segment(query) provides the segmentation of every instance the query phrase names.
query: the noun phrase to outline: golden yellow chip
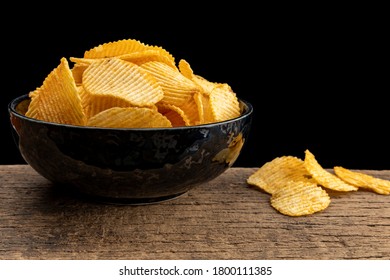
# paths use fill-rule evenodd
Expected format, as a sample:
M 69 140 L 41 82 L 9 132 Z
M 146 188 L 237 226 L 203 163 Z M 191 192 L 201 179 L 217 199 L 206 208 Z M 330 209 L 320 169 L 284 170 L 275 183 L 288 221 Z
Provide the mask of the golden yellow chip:
M 148 45 L 143 43 L 138 40 L 130 39 L 124 39 L 126 40 L 121 40 L 113 42 L 104 43 L 89 50 L 84 52 L 84 58 L 103 58 L 116 57 L 129 54 L 150 50 L 154 50 L 159 52 L 163 56 L 168 57 L 171 62 L 175 66 L 174 58 L 168 51 L 163 48 L 159 46 L 154 46 Z
M 164 63 L 157 61 L 152 61 L 141 64 L 140 67 L 153 76 L 159 83 L 164 92 L 164 96 L 161 101 L 165 103 L 177 106 L 180 106 L 189 101 L 195 93 L 200 92 L 200 87 L 195 83 L 176 70 Z
M 93 63 L 97 62 L 101 60 L 105 60 L 107 58 L 84 58 L 74 57 L 70 57 L 69 60 L 74 63 L 74 67 L 73 68 L 77 65 L 86 67 L 92 64 Z
M 318 162 L 314 156 L 309 150 L 305 150 L 304 165 L 306 169 L 312 176 L 316 180 L 318 184 L 328 189 L 339 191 L 354 191 L 358 190 L 358 188 L 345 182 L 335 175 L 331 173 L 322 167 Z
M 335 166 L 334 169 L 335 174 L 341 179 L 349 184 L 353 185 L 357 187 L 371 190 L 379 194 L 388 195 L 390 194 L 390 181 L 372 176 L 364 173 L 347 169 L 340 166 Z
M 210 105 L 213 116 L 214 121 L 223 121 L 236 118 L 240 116 L 240 108 L 238 99 L 236 95 L 228 84 L 217 84 L 214 88 L 210 94 L 209 99 L 210 97 Z
M 191 80 L 195 79 L 194 78 L 194 74 L 192 69 L 190 65 L 185 59 L 181 59 L 178 64 L 179 70 L 185 77 Z
M 192 80 L 199 85 L 202 89 L 202 93 L 206 95 L 210 95 L 216 85 L 220 84 L 219 83 L 211 82 L 209 81 L 205 78 L 199 75 L 193 74 L 192 75 Z
M 88 66 L 89 65 L 83 64 L 75 64 L 71 70 L 73 77 L 77 86 L 81 86 L 82 84 L 82 76 L 85 70 Z
M 145 71 L 138 65 L 116 58 L 108 58 L 110 59 L 98 60 L 92 64 L 84 71 L 83 78 L 83 85 L 86 91 L 94 95 L 113 95 L 127 101 L 135 106 L 149 106 L 153 105 L 159 101 L 164 97 L 164 92 L 154 77 Z
M 90 118 L 87 122 L 87 126 L 101 127 L 114 128 L 151 128 L 168 127 L 172 127 L 171 123 L 167 118 L 157 111 L 152 109 L 147 108 L 131 107 L 125 108 L 113 107 L 97 114 Z
M 141 51 L 145 50 L 145 45 L 138 40 L 130 39 L 122 40 L 112 42 L 108 42 L 97 46 L 91 49 L 84 52 L 84 58 L 105 58 L 117 56 L 124 54 Z
M 168 104 L 160 103 L 157 104 L 158 112 L 159 112 L 170 120 L 172 127 L 186 126 L 190 125 L 190 122 L 187 116 L 184 111 L 180 108 L 176 106 Z
M 71 70 L 65 58 L 61 59 L 61 65 L 50 73 L 40 88 L 30 92 L 31 101 L 26 111 L 27 116 L 58 123 L 84 125 L 88 124 L 96 126 L 100 123 L 104 126 L 122 127 L 127 124 L 134 126 L 134 124 L 123 120 L 109 120 L 105 123 L 102 116 L 109 118 L 121 117 L 121 114 L 129 114 L 126 110 L 118 112 L 118 108 L 132 108 L 136 107 L 151 110 L 158 114 L 157 118 L 164 117 L 164 121 L 157 120 L 157 124 L 167 127 L 167 119 L 171 126 L 189 126 L 205 124 L 237 118 L 242 113 L 238 98 L 228 84 L 217 83 L 209 81 L 203 77 L 194 73 L 189 63 L 182 58 L 176 67 L 175 58 L 166 50 L 160 46 L 148 45 L 134 39 L 125 39 L 112 42 L 104 43 L 85 51 L 83 57 L 70 57 L 70 61 L 74 63 Z M 142 127 L 146 127 L 150 123 L 146 121 Z M 142 124 L 136 123 L 136 128 Z
M 118 56 L 118 58 L 140 65 L 147 62 L 155 61 L 163 63 L 169 66 L 175 70 L 178 71 L 178 70 L 172 57 L 165 52 L 159 49 L 148 49 L 143 51 L 130 53 L 131 54 L 125 54 Z
M 193 97 L 187 102 L 180 106 L 180 110 L 181 108 L 187 117 L 189 122 L 189 125 L 197 125 L 201 123 L 202 123 L 200 119 L 200 113 L 198 109 L 198 105 L 196 101 L 196 100 L 201 93 L 195 93 Z
M 197 105 L 200 123 L 201 124 L 206 124 L 215 122 L 214 115 L 213 115 L 210 103 L 210 99 L 208 95 L 205 95 L 201 93 L 194 95 L 194 99 Z
M 328 193 L 316 184 L 300 181 L 287 181 L 282 188 L 273 193 L 270 200 L 272 205 L 276 210 L 285 215 L 292 216 L 300 216 L 312 214 L 316 212 L 322 211 L 328 207 L 331 201 Z
M 81 85 L 79 88 L 79 93 L 82 100 L 83 109 L 85 114 L 88 119 L 97 114 L 110 108 L 115 107 L 133 107 L 131 103 L 126 100 L 114 95 L 95 95 L 91 94 L 84 89 Z
M 305 183 L 315 183 L 311 176 L 306 169 L 302 160 L 296 157 L 290 156 L 282 156 L 274 159 L 268 162 L 263 165 L 255 172 L 247 178 L 247 183 L 257 187 L 261 189 L 270 194 L 272 194 L 276 192 L 285 186 L 287 181 L 301 181 Z
M 66 58 L 61 58 L 60 63 L 45 79 L 41 87 L 30 93 L 31 101 L 28 110 L 25 115 L 28 117 L 34 118 L 45 121 L 63 124 L 80 125 L 84 125 L 86 121 L 85 115 L 82 108 L 81 100 L 73 75 Z

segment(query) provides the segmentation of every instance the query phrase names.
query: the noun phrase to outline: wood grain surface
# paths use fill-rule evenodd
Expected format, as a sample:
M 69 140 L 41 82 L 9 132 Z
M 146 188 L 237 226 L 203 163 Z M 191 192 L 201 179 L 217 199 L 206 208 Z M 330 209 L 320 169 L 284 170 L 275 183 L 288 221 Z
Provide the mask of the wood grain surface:
M 390 259 L 390 197 L 363 190 L 347 193 L 331 193 L 331 204 L 326 210 L 308 216 L 292 217 L 282 215 L 270 206 L 270 195 L 247 185 L 246 178 L 254 172 L 257 168 L 232 168 L 211 182 L 201 185 L 173 200 L 151 205 L 113 205 L 96 202 L 54 185 L 38 174 L 29 165 L 1 165 L 0 170 L 0 259 L 71 259 L 75 260 L 120 259 L 205 259 L 244 259 L 282 260 L 295 259 L 333 260 L 338 259 Z M 390 171 L 360 170 L 368 174 L 390 180 Z

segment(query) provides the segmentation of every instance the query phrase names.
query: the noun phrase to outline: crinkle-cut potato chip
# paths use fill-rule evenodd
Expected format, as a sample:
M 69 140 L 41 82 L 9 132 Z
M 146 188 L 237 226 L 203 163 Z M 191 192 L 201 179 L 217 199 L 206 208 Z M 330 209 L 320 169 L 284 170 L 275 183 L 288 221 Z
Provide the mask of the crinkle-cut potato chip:
M 375 192 L 379 194 L 388 195 L 390 194 L 390 181 L 372 176 L 361 172 L 355 171 L 350 170 L 340 166 L 336 166 L 333 168 L 336 175 L 337 176 L 344 181 L 359 188 L 367 189 Z
M 185 114 L 187 116 L 190 127 L 192 125 L 197 125 L 201 123 L 200 118 L 200 114 L 198 108 L 198 106 L 195 100 L 201 93 L 195 93 L 191 99 L 190 100 L 179 107 Z
M 116 41 L 102 44 L 84 52 L 84 58 L 104 58 L 115 57 L 128 54 L 150 50 L 155 50 L 166 57 L 170 58 L 171 63 L 175 64 L 175 60 L 173 56 L 169 52 L 163 48 L 159 46 L 154 46 L 148 45 L 143 43 L 138 40 L 130 39 L 126 39 L 122 40 Z
M 272 205 L 276 210 L 285 215 L 292 216 L 298 216 L 309 215 L 323 210 L 327 208 L 330 204 L 331 200 L 327 192 L 315 183 L 310 183 L 302 181 L 287 181 L 282 188 L 273 193 L 270 200 Z
M 300 181 L 306 183 L 316 183 L 304 166 L 303 160 L 293 156 L 280 156 L 282 157 L 277 157 L 261 166 L 258 170 L 248 177 L 247 182 L 249 184 L 257 187 L 261 189 L 270 194 L 273 194 L 278 191 L 285 186 L 287 181 Z
M 194 73 L 189 63 L 184 59 L 180 59 L 178 64 L 179 70 L 185 77 L 191 80 L 194 80 Z
M 163 63 L 169 66 L 178 71 L 178 69 L 176 66 L 174 61 L 171 56 L 167 55 L 167 53 L 162 51 L 159 49 L 149 49 L 144 51 L 131 53 L 129 54 L 125 54 L 118 56 L 118 58 L 140 65 L 147 62 L 155 61 Z
M 164 92 L 160 85 L 152 75 L 148 73 L 139 66 L 133 63 L 116 58 L 108 58 L 110 59 L 99 60 L 92 64 L 84 71 L 83 78 L 83 85 L 86 91 L 93 95 L 114 95 L 129 102 L 135 106 L 150 106 L 155 104 L 164 97 Z
M 76 65 L 81 66 L 87 67 L 93 63 L 98 62 L 98 61 L 108 59 L 106 58 L 84 58 L 74 57 L 70 57 L 69 60 L 74 63 L 73 69 Z
M 85 51 L 83 57 L 70 56 L 69 60 L 74 63 L 71 69 L 67 60 L 62 58 L 61 65 L 52 71 L 46 78 L 42 86 L 29 93 L 30 99 L 25 109 L 27 116 L 51 122 L 79 125 L 95 124 L 122 126 L 131 122 L 120 120 L 108 120 L 105 124 L 101 116 L 114 117 L 121 116 L 117 108 L 142 108 L 154 111 L 159 114 L 157 118 L 165 117 L 161 125 L 167 127 L 169 120 L 170 126 L 190 126 L 206 124 L 233 119 L 241 115 L 244 105 L 240 103 L 236 95 L 228 84 L 211 82 L 199 75 L 195 74 L 187 60 L 181 59 L 176 67 L 174 57 L 165 49 L 159 46 L 149 45 L 134 39 L 126 39 L 104 43 Z M 144 127 L 151 122 L 145 122 Z M 115 108 L 114 112 L 109 110 Z
M 209 96 L 215 87 L 216 86 L 220 84 L 221 83 L 211 82 L 202 76 L 195 74 L 192 75 L 192 80 L 199 85 L 202 89 L 202 93 Z
M 140 65 L 144 63 L 152 61 L 156 61 L 161 62 L 169 66 L 178 71 L 179 71 L 175 64 L 174 60 L 167 53 L 162 51 L 158 49 L 149 49 L 142 51 L 138 51 L 111 57 L 114 58 L 118 58 L 135 64 Z M 103 60 L 108 58 L 100 58 L 70 57 L 70 61 L 75 63 L 75 65 L 89 65 L 99 60 Z
M 87 92 L 81 85 L 79 92 L 82 102 L 84 112 L 87 118 L 88 119 L 97 114 L 110 108 L 115 107 L 132 107 L 132 104 L 126 100 L 114 95 L 94 95 Z
M 215 121 L 224 121 L 230 119 L 236 118 L 240 116 L 240 108 L 238 99 L 236 95 L 228 84 L 217 84 L 214 88 L 210 94 L 209 99 L 210 97 L 210 105 L 213 116 Z
M 142 51 L 146 49 L 145 44 L 144 44 L 138 40 L 132 39 L 126 39 L 113 42 L 108 42 L 97 46 L 84 52 L 84 58 L 105 58 L 117 56 L 130 53 Z
M 331 189 L 337 191 L 341 191 L 345 192 L 350 191 L 354 191 L 358 190 L 358 187 L 351 185 L 340 179 L 340 178 L 326 170 L 320 165 L 313 154 L 309 150 L 305 150 L 305 154 L 304 163 L 305 167 L 307 170 L 317 182 L 320 185 L 328 189 Z
M 72 74 L 74 79 L 77 86 L 81 86 L 82 84 L 82 76 L 85 70 L 88 66 L 88 65 L 79 63 L 81 64 L 75 64 L 71 69 Z
M 114 128 L 153 128 L 168 127 L 172 127 L 171 123 L 167 118 L 157 111 L 149 108 L 129 107 L 125 108 L 113 107 L 97 114 L 90 118 L 87 122 L 87 126 L 99 127 Z
M 209 96 L 202 94 L 195 94 L 194 97 L 195 101 L 197 105 L 199 114 L 200 122 L 201 124 L 205 124 L 212 123 L 216 121 L 212 112 L 211 106 L 210 104 L 210 100 Z
M 85 115 L 82 109 L 81 99 L 78 93 L 78 90 L 73 75 L 66 58 L 61 58 L 60 63 L 57 67 L 51 71 L 44 81 L 41 87 L 30 93 L 31 102 L 25 115 L 28 117 L 34 118 L 45 121 L 63 124 L 78 125 L 85 125 L 86 120 Z
M 178 71 L 168 66 L 164 63 L 156 61 L 152 61 L 141 64 L 140 67 L 153 76 L 159 83 L 164 92 L 164 96 L 161 101 L 165 103 L 177 106 L 180 106 L 189 101 L 195 93 L 200 92 L 200 87 L 195 83 L 183 75 Z
M 190 125 L 190 122 L 187 116 L 184 111 L 180 108 L 174 105 L 162 103 L 157 103 L 158 112 L 159 112 L 170 120 L 172 127 L 186 126 Z

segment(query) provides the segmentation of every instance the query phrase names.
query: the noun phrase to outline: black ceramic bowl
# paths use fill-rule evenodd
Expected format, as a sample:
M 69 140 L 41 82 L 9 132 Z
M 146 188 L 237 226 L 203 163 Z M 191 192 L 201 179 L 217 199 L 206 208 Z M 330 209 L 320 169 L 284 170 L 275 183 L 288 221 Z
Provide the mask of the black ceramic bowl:
M 108 203 L 144 204 L 160 202 L 180 196 L 196 186 L 215 178 L 231 167 L 239 155 L 248 136 L 251 124 L 253 108 L 247 101 L 239 100 L 242 112 L 240 117 L 227 121 L 210 124 L 187 127 L 166 128 L 120 129 L 75 126 L 52 123 L 29 118 L 24 115 L 30 101 L 28 94 L 17 98 L 10 102 L 8 107 L 13 135 L 22 156 L 31 167 L 44 177 L 56 184 L 70 186 L 82 193 Z

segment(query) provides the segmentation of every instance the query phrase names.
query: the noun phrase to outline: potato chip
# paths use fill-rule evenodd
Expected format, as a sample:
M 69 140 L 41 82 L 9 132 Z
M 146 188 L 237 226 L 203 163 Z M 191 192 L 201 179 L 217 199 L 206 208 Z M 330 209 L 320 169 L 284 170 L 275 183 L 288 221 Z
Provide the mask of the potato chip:
M 200 93 L 194 95 L 194 99 L 197 105 L 200 122 L 202 124 L 206 124 L 215 122 L 214 116 L 211 109 L 210 100 L 209 96 Z
M 201 93 L 195 93 L 191 99 L 187 102 L 186 102 L 178 108 L 181 108 L 187 117 L 189 122 L 189 125 L 197 125 L 202 123 L 203 122 L 203 118 L 201 122 L 200 115 L 200 113 L 198 109 L 198 105 L 196 101 L 196 100 Z
M 83 64 L 76 64 L 72 67 L 71 71 L 74 79 L 77 86 L 81 86 L 82 84 L 82 76 L 84 72 L 88 66 L 89 65 Z
M 274 159 L 268 162 L 263 165 L 255 172 L 247 178 L 247 183 L 257 187 L 261 189 L 270 194 L 274 193 L 285 186 L 287 181 L 301 181 L 305 183 L 315 183 L 311 176 L 306 169 L 302 160 L 296 157 L 290 156 L 282 156 Z
M 174 61 L 171 56 L 164 52 L 158 49 L 149 49 L 147 50 L 138 52 L 134 52 L 129 54 L 125 54 L 118 56 L 118 58 L 140 65 L 147 62 L 155 61 L 163 63 L 168 66 L 169 66 L 178 72 L 178 68 L 176 66 Z
M 320 165 L 314 156 L 309 150 L 305 150 L 304 165 L 306 169 L 312 176 L 317 182 L 317 183 L 326 188 L 338 191 L 343 191 L 345 192 L 350 191 L 354 191 L 358 190 L 358 187 L 351 185 L 340 179 L 340 178 L 326 170 Z
M 192 80 L 199 85 L 202 89 L 202 93 L 206 95 L 210 95 L 213 90 L 215 87 L 215 86 L 219 85 L 219 83 L 211 82 L 209 81 L 205 78 L 199 75 L 193 74 L 192 75 Z
M 168 127 L 172 127 L 171 123 L 167 118 L 157 111 L 152 109 L 146 108 L 131 107 L 125 108 L 113 107 L 97 114 L 90 118 L 87 122 L 87 126 L 101 127 L 112 128 L 151 128 Z
M 126 100 L 121 98 L 114 95 L 95 95 L 88 93 L 81 85 L 79 92 L 82 102 L 84 112 L 87 118 L 88 119 L 97 114 L 110 108 L 115 107 L 132 107 L 132 104 Z
M 174 59 L 168 53 L 164 52 L 159 49 L 145 49 L 147 50 L 133 52 L 114 56 L 110 56 L 113 58 L 118 58 L 135 64 L 140 65 L 144 63 L 152 61 L 156 61 L 161 62 L 169 66 L 178 71 L 178 69 L 175 64 Z M 70 57 L 70 61 L 74 62 L 76 66 L 77 65 L 89 65 L 99 60 L 103 60 L 109 57 L 99 58 L 90 58 L 82 57 L 84 58 L 74 57 Z
M 159 112 L 170 120 L 172 127 L 186 126 L 190 125 L 190 122 L 187 116 L 184 111 L 180 108 L 174 105 L 161 103 L 157 103 L 158 112 Z
M 61 58 L 60 63 L 45 79 L 42 86 L 30 93 L 31 102 L 25 115 L 28 117 L 34 118 L 45 121 L 63 124 L 78 125 L 84 125 L 86 121 L 85 115 L 83 111 L 81 101 L 75 81 L 67 60 L 65 58 Z
M 240 116 L 240 110 L 239 103 L 238 99 L 236 95 L 228 84 L 217 84 L 214 88 L 210 94 L 209 99 L 210 97 L 210 105 L 213 116 L 214 121 L 224 121 L 230 119 L 236 118 Z
M 167 127 L 189 126 L 205 124 L 232 119 L 240 115 L 244 105 L 238 101 L 237 97 L 228 84 L 212 82 L 201 76 L 194 73 L 189 63 L 182 58 L 176 66 L 174 57 L 165 49 L 159 46 L 149 45 L 133 39 L 125 39 L 102 44 L 85 51 L 83 57 L 70 56 L 70 61 L 74 63 L 73 67 L 69 68 L 68 61 L 62 62 L 67 67 L 59 67 L 48 76 L 43 85 L 30 93 L 31 102 L 27 106 L 27 115 L 31 117 L 54 122 L 96 126 L 100 124 L 104 127 L 122 127 L 127 124 L 133 127 L 146 127 L 147 125 Z M 103 120 L 109 118 L 123 117 L 128 114 L 135 117 L 134 123 L 124 119 L 112 120 Z M 146 119 L 142 116 L 157 117 L 156 123 L 146 121 L 142 126 L 139 120 Z M 234 151 L 225 151 L 229 156 L 228 162 L 234 162 Z M 149 109 L 145 111 L 123 110 L 119 109 L 138 108 Z M 239 143 L 230 149 L 240 148 Z M 62 69 L 67 68 L 67 72 Z
M 178 64 L 179 71 L 187 78 L 191 80 L 194 80 L 194 73 L 189 63 L 184 59 L 180 59 L 179 63 Z
M 93 63 L 103 60 L 108 59 L 106 58 L 84 58 L 74 57 L 70 57 L 69 60 L 76 64 L 73 66 L 79 65 L 77 66 L 82 66 L 87 67 Z
M 130 39 L 122 40 L 112 42 L 108 42 L 97 46 L 91 49 L 84 52 L 84 58 L 105 58 L 117 56 L 124 54 L 141 51 L 145 50 L 145 45 L 138 40 Z
M 164 92 L 154 77 L 145 71 L 139 66 L 130 62 L 127 62 L 117 58 L 111 58 L 109 59 L 99 60 L 92 64 L 84 71 L 83 78 L 83 85 L 86 91 L 94 95 L 113 95 L 127 101 L 135 106 L 149 106 L 153 105 L 159 101 L 164 97 Z
M 283 187 L 278 189 L 277 191 L 273 193 L 270 200 L 271 204 L 276 210 L 285 215 L 292 216 L 300 216 L 312 214 L 323 210 L 327 208 L 330 204 L 331 200 L 327 192 L 320 187 L 315 183 L 310 183 L 302 181 L 286 181 Z
M 350 170 L 340 166 L 335 166 L 334 169 L 335 174 L 341 179 L 347 183 L 357 187 L 366 189 L 371 190 L 379 194 L 388 195 L 390 194 L 390 181 L 372 176 L 361 172 L 355 171 Z
M 170 60 L 169 64 L 175 65 L 175 60 L 173 56 L 169 52 L 163 48 L 159 46 L 153 46 L 143 43 L 138 40 L 130 39 L 123 39 L 125 40 L 120 40 L 112 42 L 105 43 L 95 47 L 89 50 L 84 52 L 84 58 L 103 58 L 116 57 L 129 54 L 151 50 L 156 51 L 161 55 L 169 59 Z
M 157 61 L 149 61 L 151 62 L 142 63 L 140 67 L 153 76 L 159 83 L 164 92 L 164 96 L 161 102 L 177 106 L 180 106 L 189 101 L 195 93 L 200 92 L 200 89 L 198 85 L 183 75 L 179 71 L 168 66 L 164 63 Z

